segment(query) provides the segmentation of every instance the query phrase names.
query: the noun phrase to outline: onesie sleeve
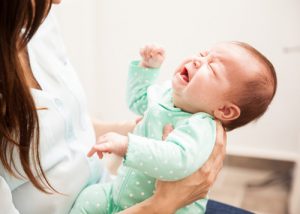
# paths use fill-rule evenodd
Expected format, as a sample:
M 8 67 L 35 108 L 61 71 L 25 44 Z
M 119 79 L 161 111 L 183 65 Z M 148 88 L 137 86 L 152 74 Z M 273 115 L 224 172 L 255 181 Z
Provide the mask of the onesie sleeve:
M 205 116 L 201 115 L 195 115 L 186 120 L 173 130 L 165 141 L 155 140 L 131 134 L 129 134 L 129 143 L 127 153 L 124 159 L 124 165 L 139 170 L 152 177 L 162 180 L 179 180 L 191 174 L 200 168 L 206 161 L 211 153 L 214 146 L 216 135 L 216 122 L 209 116 Z
M 159 73 L 159 69 L 157 68 L 143 68 L 139 66 L 140 61 L 133 61 L 130 65 L 128 77 L 127 87 L 127 91 L 126 96 L 128 105 L 130 110 L 139 115 L 143 115 L 146 109 L 147 109 L 148 101 L 147 90 L 150 85 L 156 80 Z
M 3 178 L 3 177 L 0 176 L 0 199 L 1 197 L 0 203 L 0 207 L 1 213 L 18 214 L 20 213 L 18 212 L 13 204 L 11 192 L 8 185 L 7 184 Z

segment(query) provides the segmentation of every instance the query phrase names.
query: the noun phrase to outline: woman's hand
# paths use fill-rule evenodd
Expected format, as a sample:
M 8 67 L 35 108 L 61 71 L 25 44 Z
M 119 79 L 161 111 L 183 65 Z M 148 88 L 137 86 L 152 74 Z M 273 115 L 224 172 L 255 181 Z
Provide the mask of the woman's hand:
M 210 188 L 216 179 L 218 174 L 222 168 L 226 150 L 226 133 L 222 126 L 220 122 L 217 122 L 217 133 L 216 142 L 212 153 L 206 163 L 197 171 L 188 177 L 182 180 L 173 182 L 158 181 L 156 185 L 156 190 L 153 201 L 165 200 L 165 206 L 173 206 L 174 213 L 178 209 L 187 205 L 206 196 Z M 164 130 L 164 138 L 166 137 L 166 133 L 172 129 L 166 126 Z

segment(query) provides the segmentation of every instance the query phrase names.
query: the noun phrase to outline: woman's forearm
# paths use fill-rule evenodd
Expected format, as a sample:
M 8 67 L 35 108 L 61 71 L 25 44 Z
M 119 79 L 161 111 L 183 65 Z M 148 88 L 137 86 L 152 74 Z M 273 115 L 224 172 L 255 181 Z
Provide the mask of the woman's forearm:
M 168 200 L 166 199 L 160 199 L 156 197 L 152 196 L 146 200 L 129 208 L 118 213 L 119 214 L 141 214 L 139 213 L 148 214 L 160 214 L 162 213 L 167 214 L 171 214 L 175 213 L 176 210 L 173 207 L 172 202 L 168 202 Z
M 116 132 L 123 135 L 126 135 L 133 130 L 136 124 L 135 121 L 131 121 L 115 122 L 106 122 L 95 119 L 92 120 L 93 125 L 96 135 L 97 138 L 102 135 L 108 132 Z

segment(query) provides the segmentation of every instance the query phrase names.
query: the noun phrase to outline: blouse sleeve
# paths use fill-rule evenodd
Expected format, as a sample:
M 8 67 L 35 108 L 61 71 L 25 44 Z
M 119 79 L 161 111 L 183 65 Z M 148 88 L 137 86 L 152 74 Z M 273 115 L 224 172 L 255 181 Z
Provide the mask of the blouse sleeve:
M 9 187 L 4 179 L 0 175 L 0 199 L 1 197 L 0 203 L 0 207 L 1 213 L 18 214 L 19 214 L 19 212 L 15 207 L 12 200 L 12 195 L 10 190 Z

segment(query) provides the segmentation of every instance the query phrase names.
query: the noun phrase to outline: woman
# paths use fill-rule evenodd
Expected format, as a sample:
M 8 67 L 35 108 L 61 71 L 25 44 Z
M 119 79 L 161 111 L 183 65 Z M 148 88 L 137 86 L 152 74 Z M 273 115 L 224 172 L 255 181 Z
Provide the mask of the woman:
M 52 213 L 68 213 L 79 192 L 88 185 L 98 182 L 104 175 L 102 163 L 96 158 L 87 159 L 86 154 L 89 148 L 94 144 L 96 137 L 110 131 L 126 134 L 134 128 L 135 123 L 131 122 L 123 123 L 102 123 L 98 121 L 91 122 L 88 116 L 83 93 L 78 80 L 66 56 L 62 41 L 58 33 L 55 21 L 49 13 L 52 3 L 58 4 L 61 0 L 16 0 L 1 0 L 0 5 L 0 111 L 1 115 L 0 130 L 0 201 L 1 213 Z M 149 199 L 121 213 L 155 213 L 163 211 L 167 213 L 173 213 L 179 208 L 205 196 L 221 168 L 225 152 L 226 134 L 219 123 L 216 145 L 208 162 L 197 172 L 185 180 L 177 182 L 157 182 L 157 192 Z M 165 136 L 172 130 L 167 126 L 165 132 Z

